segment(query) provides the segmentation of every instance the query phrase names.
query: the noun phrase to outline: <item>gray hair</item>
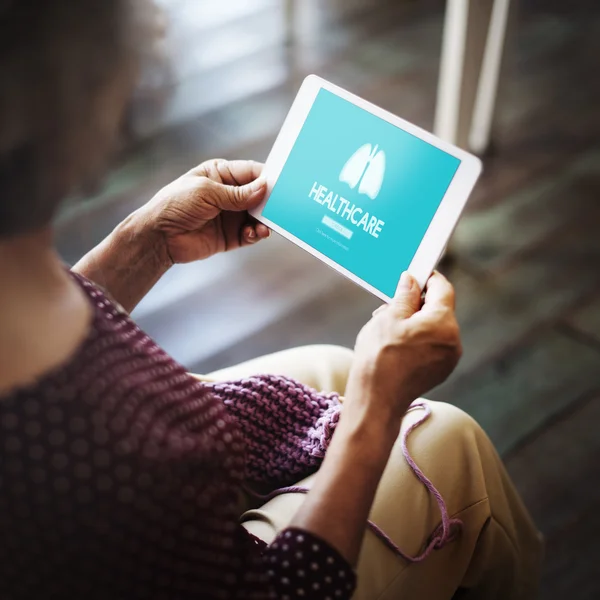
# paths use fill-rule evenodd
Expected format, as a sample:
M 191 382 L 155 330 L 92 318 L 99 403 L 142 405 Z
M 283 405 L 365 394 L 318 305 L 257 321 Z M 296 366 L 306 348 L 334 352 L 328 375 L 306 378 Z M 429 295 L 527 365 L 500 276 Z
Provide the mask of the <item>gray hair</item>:
M 126 98 L 131 91 L 139 34 L 133 26 L 138 0 L 0 0 L 0 237 L 16 235 L 49 223 L 60 201 L 105 160 L 115 134 Z

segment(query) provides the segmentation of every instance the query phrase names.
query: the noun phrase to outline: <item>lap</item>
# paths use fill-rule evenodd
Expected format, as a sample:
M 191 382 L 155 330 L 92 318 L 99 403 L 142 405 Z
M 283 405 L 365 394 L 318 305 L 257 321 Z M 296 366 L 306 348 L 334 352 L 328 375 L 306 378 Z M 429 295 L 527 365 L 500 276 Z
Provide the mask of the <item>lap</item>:
M 449 568 L 465 571 L 478 535 L 489 514 L 485 483 L 460 476 L 460 472 L 465 464 L 465 453 L 473 451 L 464 444 L 470 429 L 478 426 L 461 411 L 450 405 L 429 401 L 432 411 L 431 418 L 415 430 L 409 439 L 409 449 L 415 460 L 441 493 L 447 504 L 450 515 L 464 516 L 464 511 L 470 511 L 462 536 L 429 558 L 426 565 L 410 563 L 399 558 L 370 530 L 366 531 L 357 569 L 358 575 L 358 587 L 355 599 L 395 598 L 400 586 L 405 597 L 450 598 L 457 576 L 446 572 Z M 393 450 L 381 480 L 371 511 L 370 519 L 384 531 L 398 547 L 411 556 L 417 556 L 440 521 L 440 513 L 436 501 L 415 476 L 403 456 L 400 440 L 403 432 L 423 414 L 418 410 L 408 412 L 403 422 L 401 435 Z M 287 525 L 304 500 L 304 494 L 286 494 L 273 499 L 259 509 L 248 511 L 241 518 L 247 530 L 268 543 Z M 426 588 L 431 579 L 426 573 L 432 570 L 436 571 L 435 594 Z M 298 484 L 310 488 L 314 475 Z M 411 577 L 401 583 L 404 572 L 410 566 Z M 447 589 L 443 591 L 445 578 Z
M 405 598 L 449 599 L 459 586 L 467 586 L 473 593 L 469 598 L 534 598 L 541 552 L 540 539 L 493 446 L 481 428 L 465 413 L 451 405 L 428 401 L 432 411 L 430 418 L 409 435 L 408 448 L 415 461 L 444 497 L 450 515 L 463 520 L 463 529 L 458 539 L 435 552 L 424 561 L 414 564 L 399 558 L 370 531 L 366 531 L 358 566 L 358 586 L 354 600 Z M 403 456 L 400 440 L 404 432 L 423 413 L 418 409 L 409 412 L 404 418 L 400 437 L 393 450 L 377 491 L 370 517 L 404 553 L 414 556 L 421 551 L 440 522 L 438 504 L 416 477 Z M 320 391 L 335 391 L 343 395 L 352 360 L 352 351 L 336 346 L 306 346 L 269 355 L 209 374 L 206 378 L 213 380 L 232 380 L 263 373 L 289 376 Z M 242 517 L 243 527 L 268 543 L 287 525 L 306 497 L 302 494 L 286 494 L 275 498 L 256 510 L 246 511 Z M 310 488 L 314 475 L 298 484 Z

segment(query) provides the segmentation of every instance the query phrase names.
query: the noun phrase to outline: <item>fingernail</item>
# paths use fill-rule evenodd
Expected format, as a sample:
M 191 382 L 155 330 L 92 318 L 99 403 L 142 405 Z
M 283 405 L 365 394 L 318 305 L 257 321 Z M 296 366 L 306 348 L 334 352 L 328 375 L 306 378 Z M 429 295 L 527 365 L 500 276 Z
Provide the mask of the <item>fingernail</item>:
M 399 289 L 403 289 L 408 290 L 412 289 L 414 283 L 414 279 L 407 271 L 403 272 L 400 278 L 399 285 Z
M 259 224 L 256 228 L 256 233 L 258 237 L 262 237 L 264 238 L 268 237 L 269 233 L 269 231 L 267 227 L 263 225 Z
M 253 239 L 256 237 L 256 233 L 255 233 L 254 229 L 249 229 L 247 234 L 247 238 L 249 239 Z

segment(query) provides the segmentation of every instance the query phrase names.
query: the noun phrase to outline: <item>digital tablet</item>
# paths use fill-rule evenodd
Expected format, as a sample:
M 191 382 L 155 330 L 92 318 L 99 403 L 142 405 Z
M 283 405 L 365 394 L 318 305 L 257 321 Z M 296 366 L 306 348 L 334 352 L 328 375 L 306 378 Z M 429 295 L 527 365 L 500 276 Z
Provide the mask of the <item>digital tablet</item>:
M 388 301 L 394 296 L 402 271 L 409 271 L 423 287 L 443 252 L 481 170 L 479 159 L 424 130 L 314 75 L 304 80 L 266 162 L 264 173 L 267 183 L 267 192 L 264 202 L 251 212 L 257 219 L 383 300 Z

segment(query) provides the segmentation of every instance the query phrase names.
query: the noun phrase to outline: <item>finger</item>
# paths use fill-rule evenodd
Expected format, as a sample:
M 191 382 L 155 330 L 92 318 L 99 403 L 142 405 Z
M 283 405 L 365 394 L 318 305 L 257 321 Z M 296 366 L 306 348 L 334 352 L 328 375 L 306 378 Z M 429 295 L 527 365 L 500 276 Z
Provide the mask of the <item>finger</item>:
M 403 272 L 395 295 L 390 305 L 394 310 L 396 314 L 399 318 L 407 318 L 411 316 L 419 310 L 421 297 L 419 286 L 415 279 L 407 272 Z
M 254 225 L 248 225 L 243 228 L 242 235 L 242 245 L 246 245 L 255 243 L 260 240 L 255 229 Z
M 245 185 L 259 178 L 262 172 L 264 167 L 263 163 L 251 160 L 235 160 L 222 162 L 219 171 L 224 184 L 231 185 Z
M 258 238 L 265 239 L 269 237 L 271 232 L 269 228 L 265 225 L 261 223 L 257 223 L 257 224 L 255 228 Z
M 256 242 L 269 237 L 270 235 L 270 230 L 263 224 L 258 223 L 254 221 L 254 222 L 246 224 L 243 228 L 241 236 L 242 240 L 242 244 L 252 244 Z
M 264 165 L 260 162 L 249 160 L 240 160 L 228 161 L 224 159 L 213 159 L 200 164 L 189 172 L 198 176 L 204 176 L 227 185 L 245 185 L 255 180 L 261 175 Z
M 212 204 L 221 210 L 234 211 L 239 211 L 248 210 L 257 206 L 262 200 L 266 192 L 266 182 L 263 178 L 259 178 L 249 183 L 241 186 L 221 184 L 211 180 L 205 180 L 207 186 L 211 189 L 207 199 Z
M 428 280 L 426 285 L 423 310 L 429 310 L 430 308 L 442 305 L 443 306 L 454 310 L 455 306 L 455 293 L 452 284 L 439 272 L 435 271 Z

